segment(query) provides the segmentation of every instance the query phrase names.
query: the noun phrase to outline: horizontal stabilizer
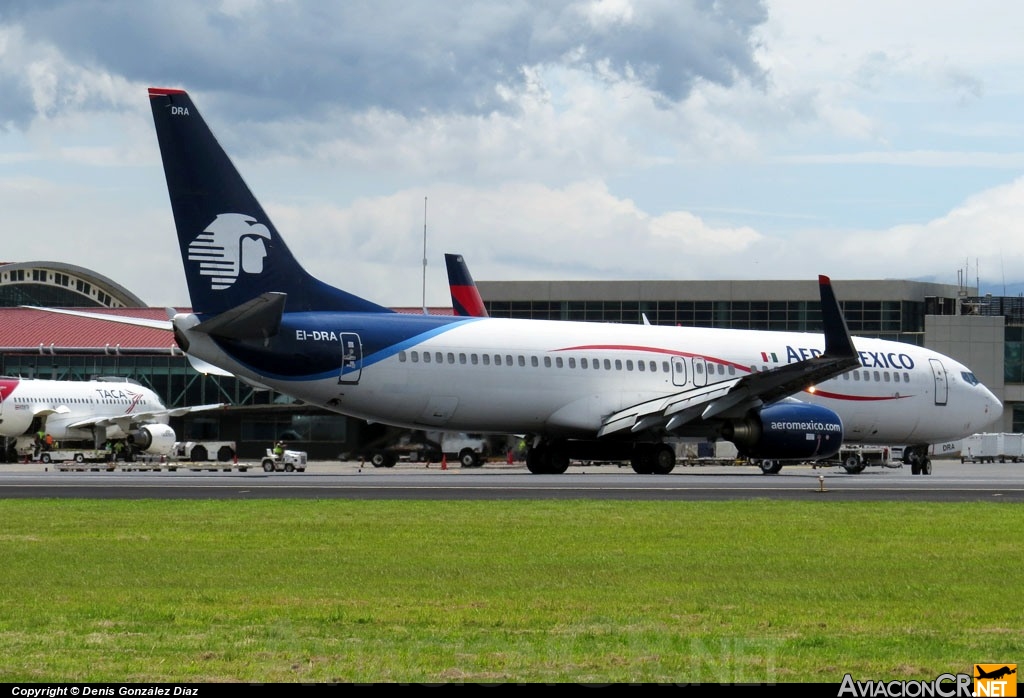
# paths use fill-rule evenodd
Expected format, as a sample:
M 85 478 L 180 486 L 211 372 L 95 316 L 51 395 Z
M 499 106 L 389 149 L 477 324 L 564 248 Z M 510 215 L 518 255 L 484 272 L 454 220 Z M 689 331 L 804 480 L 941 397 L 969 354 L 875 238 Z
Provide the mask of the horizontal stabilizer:
M 162 320 L 134 317 L 57 308 L 30 306 L 20 306 L 20 307 L 52 313 L 110 322 L 154 329 L 172 331 L 173 327 L 170 320 Z
M 192 328 L 193 331 L 203 332 L 213 337 L 234 340 L 259 340 L 275 336 L 278 332 L 287 297 L 285 293 L 269 292 L 204 321 Z

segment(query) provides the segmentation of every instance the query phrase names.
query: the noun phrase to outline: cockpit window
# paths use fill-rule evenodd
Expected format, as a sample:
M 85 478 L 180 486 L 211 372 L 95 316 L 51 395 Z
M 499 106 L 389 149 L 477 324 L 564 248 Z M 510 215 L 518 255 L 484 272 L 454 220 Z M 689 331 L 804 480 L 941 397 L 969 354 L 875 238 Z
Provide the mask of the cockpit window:
M 965 371 L 961 373 L 963 380 L 970 385 L 978 385 L 980 382 L 972 372 Z

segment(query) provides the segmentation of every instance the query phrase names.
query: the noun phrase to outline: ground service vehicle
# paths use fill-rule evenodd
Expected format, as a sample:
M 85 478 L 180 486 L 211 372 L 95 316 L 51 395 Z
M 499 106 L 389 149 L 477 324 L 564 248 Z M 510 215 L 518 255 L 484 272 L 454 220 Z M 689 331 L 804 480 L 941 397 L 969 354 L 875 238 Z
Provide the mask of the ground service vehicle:
M 483 434 L 470 434 L 459 432 L 441 432 L 434 437 L 440 441 L 442 452 L 446 458 L 458 461 L 462 468 L 474 468 L 482 466 L 484 460 L 490 453 L 489 444 Z
M 392 467 L 399 461 L 431 463 L 441 463 L 443 458 L 453 465 L 457 462 L 462 468 L 476 468 L 482 465 L 486 457 L 490 455 L 490 446 L 485 436 L 480 434 L 468 434 L 460 432 L 418 431 L 407 431 L 396 434 L 395 430 L 389 430 L 385 437 L 377 440 L 355 452 L 343 454 L 343 460 L 353 459 L 368 462 L 375 467 Z
M 176 458 L 199 462 L 215 459 L 220 462 L 227 462 L 233 460 L 237 452 L 235 441 L 180 441 L 173 444 L 172 455 Z
M 896 468 L 902 467 L 902 461 L 897 459 L 895 451 L 892 447 L 881 445 L 844 445 L 840 450 L 838 456 L 839 463 L 849 473 L 854 474 L 862 472 L 866 467 L 873 466 Z M 924 463 L 920 467 L 920 474 L 931 474 L 931 460 L 926 458 Z
M 57 448 L 46 451 L 43 451 L 39 454 L 38 461 L 45 464 L 54 463 L 73 462 L 77 463 L 94 462 L 105 462 L 109 460 L 111 456 L 110 452 L 100 449 L 75 449 Z
M 979 433 L 968 436 L 963 440 L 960 459 L 962 463 L 970 463 L 1018 462 L 1024 459 L 1024 434 L 1016 433 Z
M 288 472 L 305 472 L 307 461 L 307 452 L 303 451 L 285 450 L 280 457 L 275 457 L 272 449 L 267 449 L 266 454 L 261 463 L 264 471 L 269 472 L 281 471 Z

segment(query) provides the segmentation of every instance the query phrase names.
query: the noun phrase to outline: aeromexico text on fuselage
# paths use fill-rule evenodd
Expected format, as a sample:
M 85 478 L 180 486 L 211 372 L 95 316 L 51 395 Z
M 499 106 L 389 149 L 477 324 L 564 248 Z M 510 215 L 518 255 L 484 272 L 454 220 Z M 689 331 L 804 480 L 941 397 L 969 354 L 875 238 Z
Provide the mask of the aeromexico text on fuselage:
M 862 368 L 871 368 L 895 370 L 912 370 L 916 367 L 912 357 L 905 353 L 887 352 L 859 351 L 858 354 Z M 785 363 L 792 363 L 820 356 L 824 351 L 820 349 L 808 347 L 795 347 L 786 345 Z M 767 362 L 778 362 L 776 353 L 762 352 L 762 359 Z

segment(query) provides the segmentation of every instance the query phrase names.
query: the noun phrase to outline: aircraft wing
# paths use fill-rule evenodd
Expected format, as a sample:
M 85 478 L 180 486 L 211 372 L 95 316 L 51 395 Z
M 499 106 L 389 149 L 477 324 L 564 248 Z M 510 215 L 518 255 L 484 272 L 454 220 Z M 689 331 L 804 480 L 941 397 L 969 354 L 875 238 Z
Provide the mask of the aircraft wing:
M 191 406 L 161 410 L 156 410 L 112 416 L 96 417 L 81 420 L 67 425 L 70 428 L 108 427 L 116 425 L 124 428 L 134 424 L 144 424 L 157 422 L 162 418 L 183 416 L 188 413 L 222 408 L 226 406 L 225 402 L 198 406 Z
M 672 431 L 697 419 L 707 420 L 716 417 L 741 415 L 750 409 L 773 403 L 858 366 L 860 362 L 828 277 L 819 276 L 819 282 L 826 348 L 822 355 L 769 370 L 756 372 L 737 378 L 635 405 L 611 415 L 604 421 L 597 435 L 602 436 L 628 429 L 635 432 L 656 428 Z

